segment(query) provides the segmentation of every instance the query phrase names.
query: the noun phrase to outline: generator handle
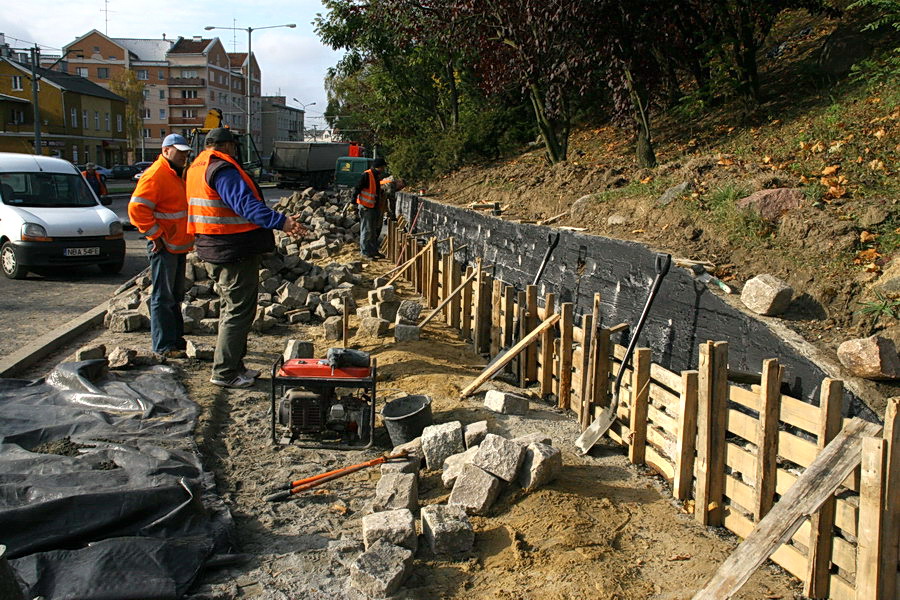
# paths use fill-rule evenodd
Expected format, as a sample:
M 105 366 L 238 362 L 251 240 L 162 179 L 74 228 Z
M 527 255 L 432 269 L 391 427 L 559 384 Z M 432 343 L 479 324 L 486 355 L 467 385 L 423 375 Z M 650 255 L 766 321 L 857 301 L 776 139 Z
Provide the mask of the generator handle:
M 284 358 L 282 353 L 273 363 L 271 375 L 271 442 L 274 446 L 277 442 L 276 435 L 277 420 L 276 401 L 276 392 L 275 387 L 276 375 L 284 363 Z

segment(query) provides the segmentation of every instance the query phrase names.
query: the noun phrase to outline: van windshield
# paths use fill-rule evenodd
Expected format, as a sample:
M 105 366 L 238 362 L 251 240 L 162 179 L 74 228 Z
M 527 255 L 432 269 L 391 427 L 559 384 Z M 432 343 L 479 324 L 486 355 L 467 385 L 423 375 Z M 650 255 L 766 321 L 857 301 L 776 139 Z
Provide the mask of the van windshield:
M 0 173 L 0 198 L 5 205 L 25 207 L 88 207 L 97 205 L 97 200 L 80 174 L 45 173 L 40 172 L 12 173 Z

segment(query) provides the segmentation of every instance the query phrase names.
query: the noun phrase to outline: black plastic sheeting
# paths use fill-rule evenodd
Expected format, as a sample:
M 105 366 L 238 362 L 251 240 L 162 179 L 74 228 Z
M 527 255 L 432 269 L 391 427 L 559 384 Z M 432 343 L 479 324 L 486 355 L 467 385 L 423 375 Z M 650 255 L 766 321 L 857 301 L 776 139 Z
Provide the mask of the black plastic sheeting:
M 21 579 L 26 597 L 44 596 L 48 600 L 62 599 L 159 600 L 181 598 L 200 572 L 209 557 L 230 551 L 233 526 L 229 512 L 215 492 L 213 477 L 202 469 L 192 434 L 199 408 L 187 397 L 170 366 L 161 366 L 119 374 L 106 374 L 105 359 L 61 364 L 43 381 L 0 380 L 0 544 L 6 544 L 12 568 Z

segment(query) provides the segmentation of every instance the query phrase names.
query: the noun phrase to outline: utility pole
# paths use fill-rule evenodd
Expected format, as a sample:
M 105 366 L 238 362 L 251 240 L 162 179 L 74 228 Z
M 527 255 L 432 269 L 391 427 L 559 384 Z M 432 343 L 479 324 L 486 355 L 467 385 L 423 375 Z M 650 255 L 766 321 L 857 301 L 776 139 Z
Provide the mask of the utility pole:
M 33 118 L 34 122 L 34 154 L 38 155 L 42 155 L 41 125 L 39 104 L 38 101 L 38 91 L 39 83 L 36 70 L 39 59 L 40 49 L 36 44 L 31 50 L 31 69 L 32 91 Z

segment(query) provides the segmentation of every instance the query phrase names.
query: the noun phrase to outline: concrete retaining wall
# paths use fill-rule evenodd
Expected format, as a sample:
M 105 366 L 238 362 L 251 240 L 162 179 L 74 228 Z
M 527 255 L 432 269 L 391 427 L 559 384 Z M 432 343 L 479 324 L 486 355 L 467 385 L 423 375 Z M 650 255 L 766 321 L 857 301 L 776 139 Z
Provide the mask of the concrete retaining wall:
M 763 359 L 778 358 L 785 369 L 785 380 L 791 388 L 791 395 L 817 405 L 820 383 L 828 374 L 820 367 L 777 336 L 760 320 L 731 306 L 694 279 L 686 270 L 673 265 L 663 283 L 646 322 L 639 345 L 653 348 L 653 361 L 675 372 L 698 367 L 698 345 L 707 340 L 729 342 L 729 369 L 759 373 Z M 564 231 L 539 284 L 539 299 L 547 292 L 557 293 L 558 302 L 574 302 L 576 315 L 591 313 L 594 293 L 599 292 L 602 298 L 602 326 L 611 326 L 621 322 L 636 324 L 655 274 L 655 253 L 642 244 Z M 432 231 L 439 240 L 453 235 L 457 247 L 468 243 L 468 248 L 456 255 L 457 260 L 470 263 L 478 256 L 496 266 L 494 276 L 521 289 L 532 282 L 545 253 L 551 228 L 510 222 L 485 214 L 439 203 L 401 192 L 398 196 L 398 211 L 410 222 L 422 204 L 415 231 Z M 850 392 L 846 392 L 845 405 L 850 415 L 858 415 L 875 420 L 875 414 Z M 626 331 L 615 342 L 626 345 L 631 331 Z

